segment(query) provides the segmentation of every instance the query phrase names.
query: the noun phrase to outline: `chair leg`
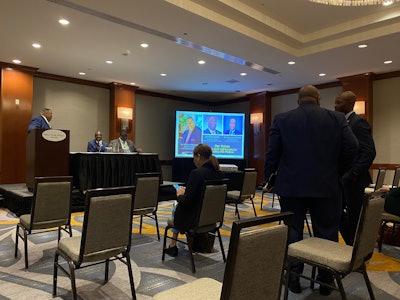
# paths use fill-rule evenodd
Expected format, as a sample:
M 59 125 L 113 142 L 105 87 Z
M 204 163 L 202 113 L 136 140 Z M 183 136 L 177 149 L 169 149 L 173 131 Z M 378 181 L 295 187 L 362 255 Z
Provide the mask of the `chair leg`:
M 171 227 L 167 225 L 164 232 L 163 246 L 162 250 L 163 248 L 162 255 L 162 261 L 166 260 L 165 259 L 165 254 L 164 250 L 166 247 L 166 243 L 168 231 L 170 228 Z
M 193 251 L 193 240 L 194 238 L 190 236 L 187 234 L 186 233 L 188 245 L 191 262 L 192 270 L 193 273 L 197 272 L 196 271 L 194 262 Z
M 308 220 L 306 215 L 305 220 L 308 231 L 310 237 L 314 236 L 312 234 L 312 233 Z
M 15 245 L 15 256 L 13 257 L 17 258 L 18 247 L 19 231 L 19 227 L 17 224 L 16 228 L 16 232 Z
M 154 217 L 156 225 L 157 235 L 159 241 L 160 239 L 159 227 L 158 222 L 157 214 L 155 211 L 154 216 Z
M 340 275 L 335 272 L 333 272 L 335 278 L 341 295 L 341 299 L 344 300 L 348 299 L 347 298 L 345 292 Z
M 68 261 L 68 264 L 70 272 L 69 276 L 71 281 L 72 297 L 73 300 L 77 300 L 76 282 L 75 275 L 75 267 L 72 261 Z
M 132 295 L 132 299 L 136 300 L 137 299 L 136 296 L 134 282 L 132 270 L 131 262 L 129 253 L 125 253 L 126 263 L 128 269 L 128 273 L 130 282 L 131 291 Z
M 375 299 L 371 284 L 367 273 L 366 270 L 365 264 L 364 264 L 361 270 L 362 273 L 368 290 L 370 297 L 371 300 L 373 300 Z
M 236 201 L 235 202 L 235 212 L 237 215 L 239 220 L 240 220 L 240 216 L 238 208 L 238 205 Z
M 27 247 L 28 249 L 27 236 L 27 232 L 24 228 L 23 231 L 24 238 L 23 236 L 24 242 L 24 249 L 25 265 L 25 269 L 28 269 L 28 251 Z
M 105 282 L 107 282 L 109 277 L 109 261 L 111 260 L 107 259 L 106 258 L 105 265 Z
M 53 296 L 56 296 L 57 292 L 57 285 L 58 267 L 58 258 L 59 256 L 58 251 L 56 251 L 54 260 L 53 275 Z
M 316 267 L 314 266 L 312 266 L 312 270 L 311 277 L 313 280 L 310 281 L 310 289 L 313 290 L 314 290 L 315 284 L 315 280 L 314 282 L 316 275 Z
M 263 202 L 264 192 L 262 192 L 262 194 L 260 208 L 261 212 L 263 209 Z
M 274 206 L 275 195 L 273 192 L 272 203 L 271 207 L 273 208 Z
M 387 222 L 383 221 L 382 220 L 379 232 L 378 249 L 378 250 L 380 253 L 382 249 L 383 237 L 384 233 L 384 229 L 386 225 L 386 223 Z
M 253 207 L 253 212 L 254 210 L 255 217 L 257 217 L 256 211 L 254 203 L 253 198 L 250 199 Z
M 285 277 L 284 286 L 285 286 L 284 293 L 284 300 L 286 300 L 288 299 L 289 285 L 290 273 L 291 265 L 291 261 L 289 258 L 287 259 L 286 268 L 284 272 L 285 273 Z
M 139 233 L 142 234 L 142 229 L 143 215 L 140 215 L 140 224 Z
M 224 263 L 225 261 L 226 263 L 226 258 L 223 245 L 222 240 L 222 239 L 219 229 L 217 229 L 218 236 L 220 247 L 222 254 Z

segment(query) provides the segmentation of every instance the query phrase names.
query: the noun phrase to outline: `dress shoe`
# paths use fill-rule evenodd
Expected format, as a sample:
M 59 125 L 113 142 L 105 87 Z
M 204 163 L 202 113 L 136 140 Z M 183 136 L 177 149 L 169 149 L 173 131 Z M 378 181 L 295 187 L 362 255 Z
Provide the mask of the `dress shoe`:
M 299 281 L 293 281 L 289 283 L 289 290 L 293 293 L 294 293 L 298 294 L 302 292 L 301 286 Z
M 334 283 L 332 282 L 330 283 L 326 283 L 328 284 L 332 286 L 332 287 L 326 286 L 324 285 L 320 285 L 319 291 L 320 295 L 327 296 L 329 296 L 332 292 L 334 288 L 332 288 L 334 287 Z
M 177 246 L 170 247 L 169 245 L 169 247 L 164 249 L 164 253 L 165 253 L 173 257 L 176 257 L 178 254 L 178 250 Z

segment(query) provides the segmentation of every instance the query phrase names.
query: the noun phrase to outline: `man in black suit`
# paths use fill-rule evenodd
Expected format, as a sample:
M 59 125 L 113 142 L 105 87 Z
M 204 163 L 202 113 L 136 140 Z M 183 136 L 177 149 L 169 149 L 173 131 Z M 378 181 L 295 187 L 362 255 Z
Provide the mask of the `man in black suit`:
M 342 171 L 349 167 L 358 149 L 358 142 L 347 123 L 343 115 L 320 107 L 320 93 L 314 86 L 308 85 L 300 89 L 298 96 L 298 102 L 299 106 L 295 109 L 276 116 L 270 128 L 269 147 L 265 157 L 264 177 L 266 182 L 274 172 L 278 172 L 275 181 L 274 192 L 280 196 L 281 212 L 292 211 L 294 215 L 289 242 L 292 243 L 303 239 L 304 221 L 308 209 L 310 213 L 315 236 L 337 242 L 342 203 L 340 187 L 339 183 Z M 301 293 L 301 288 L 298 276 L 291 276 L 289 289 L 295 293 Z M 328 272 L 319 269 L 318 279 L 329 284 L 333 283 L 333 276 Z M 303 264 L 298 264 L 291 270 L 297 273 L 302 273 Z M 330 288 L 320 287 L 320 294 L 327 295 L 331 292 Z
M 345 210 L 342 215 L 342 220 L 340 226 L 340 232 L 347 245 L 353 245 L 354 240 L 363 201 L 365 187 L 367 187 L 371 181 L 369 169 L 376 155 L 375 147 L 369 123 L 363 118 L 356 114 L 353 110 L 356 100 L 356 95 L 350 91 L 344 91 L 335 99 L 335 110 L 344 113 L 350 127 L 357 138 L 359 143 L 359 149 L 349 171 L 345 173 L 342 178 L 344 187 L 345 197 L 343 205 Z

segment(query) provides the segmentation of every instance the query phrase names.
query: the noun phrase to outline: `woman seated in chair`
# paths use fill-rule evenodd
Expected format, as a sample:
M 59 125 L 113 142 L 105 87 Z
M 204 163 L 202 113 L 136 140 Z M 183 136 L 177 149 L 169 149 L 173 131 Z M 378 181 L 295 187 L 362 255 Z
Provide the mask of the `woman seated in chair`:
M 215 180 L 222 179 L 224 176 L 220 170 L 217 158 L 212 155 L 212 150 L 207 144 L 199 144 L 194 148 L 193 153 L 194 164 L 197 168 L 190 172 L 186 188 L 182 186 L 176 191 L 177 199 L 177 204 L 174 209 L 173 214 L 174 220 L 173 222 L 175 229 L 170 229 L 173 233 L 173 238 L 170 243 L 168 248 L 164 249 L 165 253 L 172 256 L 177 256 L 178 252 L 177 243 L 176 239 L 179 232 L 184 232 L 193 227 L 200 209 L 203 185 L 205 180 Z

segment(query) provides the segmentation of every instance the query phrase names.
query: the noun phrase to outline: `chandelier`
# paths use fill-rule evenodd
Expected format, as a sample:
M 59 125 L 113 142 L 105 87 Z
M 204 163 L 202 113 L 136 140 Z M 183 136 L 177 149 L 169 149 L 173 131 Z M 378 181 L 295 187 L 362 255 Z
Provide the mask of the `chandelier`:
M 340 6 L 357 6 L 376 5 L 380 4 L 383 5 L 387 5 L 385 6 L 392 4 L 392 3 L 400 1 L 400 0 L 309 0 L 309 1 L 322 4 Z

